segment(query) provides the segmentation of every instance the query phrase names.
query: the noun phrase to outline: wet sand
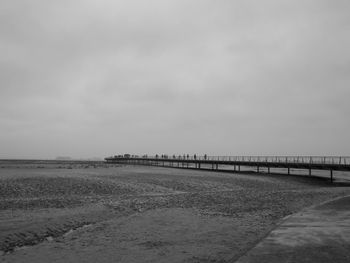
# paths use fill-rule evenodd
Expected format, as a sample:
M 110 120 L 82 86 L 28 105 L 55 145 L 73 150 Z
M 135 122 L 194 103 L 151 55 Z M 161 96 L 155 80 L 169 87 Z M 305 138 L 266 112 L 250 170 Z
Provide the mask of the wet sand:
M 171 169 L 155 167 L 109 167 L 101 164 L 93 167 L 85 167 L 71 165 L 60 167 L 7 167 L 0 169 L 0 238 L 1 262 L 231 262 L 245 253 L 272 230 L 285 216 L 299 211 L 303 208 L 340 196 L 350 194 L 349 187 L 336 186 L 318 178 L 297 177 L 281 175 L 235 174 L 201 171 Z

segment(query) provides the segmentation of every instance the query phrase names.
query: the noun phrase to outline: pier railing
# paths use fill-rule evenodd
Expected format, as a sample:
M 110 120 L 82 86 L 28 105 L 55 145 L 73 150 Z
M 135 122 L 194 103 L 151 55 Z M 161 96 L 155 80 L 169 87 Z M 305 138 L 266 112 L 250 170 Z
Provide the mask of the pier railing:
M 211 160 L 227 161 L 242 162 L 262 162 L 269 163 L 267 162 L 274 163 L 290 163 L 313 164 L 327 164 L 350 165 L 350 157 L 336 156 L 209 156 L 208 159 Z M 204 160 L 205 156 L 200 156 L 200 160 Z

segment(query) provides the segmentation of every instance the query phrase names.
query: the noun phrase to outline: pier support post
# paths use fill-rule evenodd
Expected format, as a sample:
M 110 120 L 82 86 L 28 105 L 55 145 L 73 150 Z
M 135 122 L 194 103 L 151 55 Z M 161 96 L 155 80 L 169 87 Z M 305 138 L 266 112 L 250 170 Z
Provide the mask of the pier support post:
M 216 170 L 218 170 L 218 162 L 216 165 Z
M 270 167 L 268 167 L 268 174 L 270 174 Z
M 333 170 L 330 170 L 330 178 L 332 184 L 333 182 Z
M 309 176 L 311 176 L 312 175 L 311 168 L 309 168 Z
M 290 167 L 288 167 L 288 175 L 290 175 Z
M 257 166 L 257 173 L 259 173 L 260 169 L 259 168 L 261 167 Z

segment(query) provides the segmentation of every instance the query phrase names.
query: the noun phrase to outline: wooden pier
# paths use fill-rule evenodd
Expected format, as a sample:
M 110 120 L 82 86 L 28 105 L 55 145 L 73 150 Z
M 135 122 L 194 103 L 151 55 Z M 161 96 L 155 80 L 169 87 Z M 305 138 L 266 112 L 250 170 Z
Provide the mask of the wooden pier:
M 333 171 L 339 171 L 350 172 L 350 157 L 320 156 L 205 156 L 188 156 L 190 155 L 174 156 L 170 157 L 166 155 L 158 156 L 149 156 L 145 155 L 141 157 L 136 155 L 118 155 L 111 157 L 105 158 L 105 162 L 110 163 L 156 166 L 190 169 L 217 170 L 223 166 L 228 166 L 234 169 L 228 171 L 237 172 L 241 172 L 241 167 L 254 167 L 257 173 L 261 172 L 262 167 L 263 168 L 267 169 L 267 173 L 271 173 L 271 169 L 276 168 L 286 168 L 287 174 L 291 174 L 291 169 L 300 169 L 307 170 L 309 176 L 312 176 L 312 170 L 324 170 L 329 171 L 329 177 L 331 182 L 333 182 Z

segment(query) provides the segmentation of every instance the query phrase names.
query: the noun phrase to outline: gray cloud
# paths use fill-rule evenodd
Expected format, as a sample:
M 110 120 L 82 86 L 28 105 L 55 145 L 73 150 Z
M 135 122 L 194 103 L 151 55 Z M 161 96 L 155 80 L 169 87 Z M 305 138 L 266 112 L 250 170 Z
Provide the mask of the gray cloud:
M 350 128 L 348 99 L 350 95 L 350 55 L 348 51 L 350 44 L 350 3 L 344 0 L 270 1 L 186 1 L 157 0 L 147 1 L 21 1 L 7 0 L 0 3 L 0 146 L 0 158 L 14 157 L 42 158 L 69 155 L 76 157 L 103 156 L 120 152 L 155 153 L 263 154 L 348 154 L 347 132 Z

